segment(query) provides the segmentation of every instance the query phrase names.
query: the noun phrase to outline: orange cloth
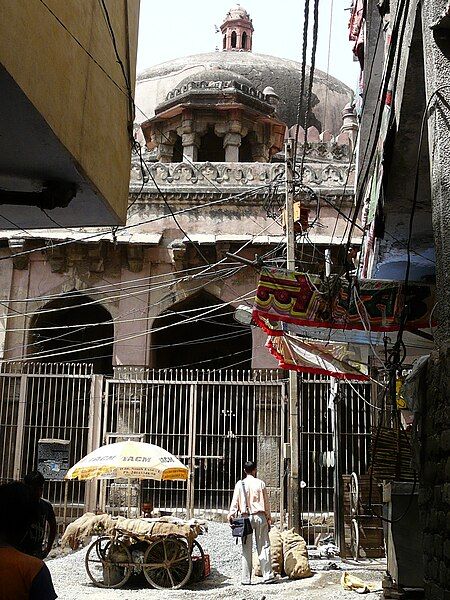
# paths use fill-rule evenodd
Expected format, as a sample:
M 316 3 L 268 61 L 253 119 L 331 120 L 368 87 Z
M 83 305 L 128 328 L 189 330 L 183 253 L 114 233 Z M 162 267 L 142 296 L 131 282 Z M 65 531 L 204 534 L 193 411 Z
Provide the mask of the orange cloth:
M 40 572 L 44 565 L 43 561 L 37 558 L 24 554 L 13 548 L 9 547 L 0 547 L 0 600 L 28 600 L 32 584 L 35 577 Z
M 248 474 L 244 480 L 246 496 L 245 500 L 241 480 L 236 483 L 232 500 L 229 512 L 229 516 L 234 517 L 239 513 L 246 513 L 246 503 L 250 514 L 264 513 L 269 521 L 270 519 L 270 505 L 266 487 L 263 481 Z

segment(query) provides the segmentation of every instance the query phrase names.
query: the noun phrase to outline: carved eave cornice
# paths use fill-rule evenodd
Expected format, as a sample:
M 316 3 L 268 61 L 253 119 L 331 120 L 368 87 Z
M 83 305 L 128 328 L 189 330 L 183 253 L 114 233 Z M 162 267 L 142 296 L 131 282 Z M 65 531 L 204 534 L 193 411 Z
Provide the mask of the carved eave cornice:
M 155 110 L 156 118 L 162 116 L 169 110 L 177 106 L 188 104 L 191 106 L 202 108 L 206 106 L 212 107 L 237 104 L 240 106 L 248 106 L 263 114 L 268 115 L 274 114 L 275 109 L 263 92 L 253 87 L 231 79 L 230 80 L 206 81 L 194 81 L 188 82 L 176 88 L 168 93 L 165 100 L 158 105 Z

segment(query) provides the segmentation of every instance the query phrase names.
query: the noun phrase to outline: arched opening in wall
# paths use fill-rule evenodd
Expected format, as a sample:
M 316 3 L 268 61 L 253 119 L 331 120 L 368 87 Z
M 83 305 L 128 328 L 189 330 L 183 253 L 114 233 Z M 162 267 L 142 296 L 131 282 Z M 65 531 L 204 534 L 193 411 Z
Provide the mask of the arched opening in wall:
M 234 308 L 224 304 L 214 296 L 203 290 L 198 293 L 164 311 L 155 321 L 153 327 L 154 332 L 151 337 L 151 351 L 153 367 L 159 369 L 169 368 L 210 369 L 220 369 L 231 368 L 246 369 L 251 367 L 252 339 L 250 328 L 239 324 L 233 318 Z
M 231 46 L 232 48 L 236 48 L 237 44 L 237 35 L 235 31 L 233 31 L 231 35 Z
M 226 49 L 226 35 L 224 35 L 223 38 L 223 49 Z
M 241 139 L 241 144 L 239 148 L 239 162 L 253 162 L 252 147 L 248 135 Z
M 243 32 L 242 37 L 242 49 L 247 49 L 247 33 L 245 32 Z
M 113 370 L 112 365 L 112 360 L 114 333 L 111 314 L 105 308 L 98 304 L 92 304 L 93 300 L 86 295 L 74 292 L 60 297 L 48 303 L 36 316 L 34 320 L 29 353 L 38 362 L 60 362 L 93 363 L 93 373 L 102 374 L 111 374 Z
M 249 442 L 245 435 L 230 436 L 230 419 L 239 421 L 239 431 L 246 432 L 255 427 L 254 418 L 258 392 L 252 388 L 248 393 L 248 403 L 244 402 L 242 388 L 228 384 L 241 378 L 241 370 L 251 368 L 252 338 L 250 327 L 241 326 L 233 317 L 234 309 L 223 303 L 214 296 L 203 290 L 165 310 L 154 322 L 151 340 L 152 366 L 157 369 L 175 368 L 155 373 L 154 377 L 163 384 L 156 384 L 149 393 L 145 408 L 141 409 L 141 430 L 147 434 L 146 440 L 163 446 L 171 452 L 181 456 L 188 453 L 188 440 L 194 430 L 197 457 L 194 472 L 195 506 L 216 507 L 218 502 L 229 503 L 228 492 L 221 501 L 218 491 L 218 472 L 228 464 L 239 465 L 248 458 Z M 156 482 L 144 482 L 142 495 L 150 499 L 154 506 L 186 506 L 186 499 L 181 488 L 162 487 Z M 233 375 L 226 369 L 234 369 Z
M 183 151 L 182 138 L 178 134 L 173 148 L 173 162 L 175 163 L 184 161 L 183 160 Z
M 202 136 L 198 153 L 198 162 L 225 162 L 225 150 L 223 146 L 223 139 L 216 135 L 212 127 Z

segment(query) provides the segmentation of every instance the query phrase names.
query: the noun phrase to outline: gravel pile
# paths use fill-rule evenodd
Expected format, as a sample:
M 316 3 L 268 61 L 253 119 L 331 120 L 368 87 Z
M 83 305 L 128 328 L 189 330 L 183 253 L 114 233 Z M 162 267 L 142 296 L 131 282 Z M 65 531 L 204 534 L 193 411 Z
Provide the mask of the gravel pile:
M 361 565 L 344 565 L 337 560 L 333 560 L 341 570 L 323 571 L 323 567 L 330 561 L 311 561 L 314 577 L 298 581 L 282 580 L 276 584 L 264 585 L 259 578 L 255 578 L 254 585 L 244 587 L 240 585 L 240 549 L 231 536 L 228 525 L 224 523 L 209 522 L 209 532 L 198 539 L 205 552 L 210 555 L 212 571 L 207 580 L 180 590 L 172 591 L 162 591 L 151 588 L 133 589 L 133 585 L 117 590 L 96 588 L 90 581 L 85 570 L 84 563 L 85 549 L 47 561 L 58 597 L 62 600 L 142 600 L 146 599 L 165 600 L 194 599 L 198 598 L 216 600 L 228 598 L 255 600 L 269 599 L 279 595 L 283 598 L 297 598 L 301 593 L 306 600 L 322 599 L 338 600 L 346 598 L 357 597 L 355 593 L 342 590 L 339 582 L 343 570 L 351 570 L 366 581 L 381 582 L 383 568 L 383 564 L 366 564 L 363 571 Z M 375 592 L 369 595 L 370 599 L 381 598 L 381 593 Z

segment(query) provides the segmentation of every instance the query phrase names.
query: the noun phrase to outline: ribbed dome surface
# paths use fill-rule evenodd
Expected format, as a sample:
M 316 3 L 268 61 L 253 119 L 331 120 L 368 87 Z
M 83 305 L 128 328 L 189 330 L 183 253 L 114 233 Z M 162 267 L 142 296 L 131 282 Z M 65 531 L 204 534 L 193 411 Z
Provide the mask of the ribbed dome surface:
M 197 81 L 200 73 L 203 81 L 206 72 L 211 72 L 211 82 L 219 71 L 231 71 L 229 79 L 239 75 L 247 80 L 252 86 L 261 91 L 268 86 L 272 87 L 281 100 L 278 109 L 279 116 L 289 127 L 296 123 L 301 71 L 301 64 L 295 61 L 248 52 L 213 52 L 179 58 L 147 69 L 138 75 L 136 89 L 136 104 L 149 118 L 153 116 L 155 107 L 164 100 L 168 92 L 178 87 L 181 82 Z M 344 83 L 316 69 L 313 84 L 312 116 L 308 125 L 314 125 L 321 131 L 327 129 L 336 135 L 342 124 L 342 111 L 351 98 L 352 92 Z M 137 120 L 141 122 L 147 119 L 137 110 Z
M 208 82 L 223 81 L 234 81 L 250 87 L 254 87 L 250 80 L 238 73 L 228 70 L 216 67 L 212 67 L 200 72 L 191 74 L 175 86 L 179 88 L 188 83 L 204 81 Z

